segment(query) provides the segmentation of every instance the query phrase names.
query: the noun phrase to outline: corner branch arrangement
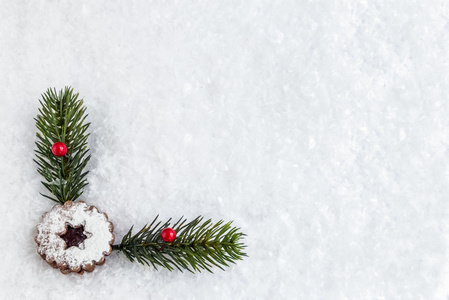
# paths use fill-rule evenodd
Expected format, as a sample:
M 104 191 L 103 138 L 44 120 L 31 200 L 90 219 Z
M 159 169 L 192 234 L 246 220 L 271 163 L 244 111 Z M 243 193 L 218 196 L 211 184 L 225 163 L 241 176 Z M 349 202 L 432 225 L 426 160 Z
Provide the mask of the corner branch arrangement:
M 75 201 L 82 195 L 84 187 L 88 184 L 87 177 L 88 171 L 83 171 L 91 157 L 87 145 L 89 123 L 84 123 L 87 116 L 83 101 L 69 86 L 58 92 L 54 89 L 49 89 L 42 95 L 41 106 L 38 116 L 35 120 L 37 128 L 36 156 L 34 160 L 38 166 L 38 171 L 44 178 L 43 184 L 51 195 L 42 195 L 51 200 L 62 204 L 68 201 Z M 213 266 L 223 269 L 246 256 L 242 239 L 245 235 L 236 227 L 231 226 L 231 222 L 220 221 L 214 224 L 210 219 L 205 221 L 201 216 L 189 222 L 185 219 L 181 219 L 172 225 L 177 234 L 175 241 L 168 243 L 164 242 L 161 237 L 161 230 L 170 226 L 171 219 L 165 222 L 159 221 L 157 216 L 152 222 L 133 235 L 131 228 L 119 244 L 112 246 L 113 250 L 121 252 L 132 262 L 136 261 L 145 265 L 151 265 L 155 268 L 162 267 L 171 270 L 187 270 L 191 272 L 206 270 L 212 272 Z M 51 151 L 52 145 L 57 142 L 63 142 L 67 147 L 67 155 L 57 158 Z

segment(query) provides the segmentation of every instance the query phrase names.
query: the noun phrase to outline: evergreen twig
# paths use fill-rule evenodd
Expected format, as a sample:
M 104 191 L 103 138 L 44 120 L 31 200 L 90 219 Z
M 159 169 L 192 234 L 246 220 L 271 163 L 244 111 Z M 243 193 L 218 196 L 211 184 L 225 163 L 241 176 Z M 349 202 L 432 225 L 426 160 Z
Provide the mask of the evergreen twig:
M 42 95 L 41 106 L 39 113 L 35 119 L 37 128 L 36 157 L 34 160 L 38 166 L 38 171 L 44 178 L 43 184 L 52 196 L 41 194 L 45 197 L 61 204 L 69 200 L 74 201 L 83 193 L 83 188 L 88 184 L 86 177 L 89 172 L 83 170 L 90 159 L 90 153 L 88 156 L 87 141 L 89 134 L 86 133 L 90 123 L 84 123 L 87 116 L 86 109 L 83 105 L 83 100 L 78 98 L 79 93 L 74 93 L 72 88 L 68 87 L 58 92 L 54 89 L 49 89 Z M 51 147 L 56 142 L 63 142 L 67 147 L 67 155 L 63 157 L 57 157 L 52 154 Z
M 172 243 L 167 243 L 162 240 L 160 234 L 163 229 L 169 227 L 171 219 L 165 222 L 158 221 L 158 215 L 148 226 L 144 226 L 140 231 L 132 235 L 133 226 L 123 238 L 120 244 L 113 246 L 113 250 L 121 251 L 132 262 L 136 261 L 145 265 L 151 265 L 157 269 L 158 266 L 166 268 L 172 271 L 175 267 L 181 271 L 186 270 L 191 272 L 205 270 L 212 272 L 212 267 L 215 266 L 223 270 L 232 263 L 242 259 L 246 255 L 243 251 L 246 246 L 240 241 L 245 234 L 241 233 L 239 228 L 232 227 L 231 222 L 225 223 L 222 220 L 214 224 L 210 219 L 204 222 L 201 216 L 188 223 L 181 219 L 172 226 L 177 234 L 176 238 Z

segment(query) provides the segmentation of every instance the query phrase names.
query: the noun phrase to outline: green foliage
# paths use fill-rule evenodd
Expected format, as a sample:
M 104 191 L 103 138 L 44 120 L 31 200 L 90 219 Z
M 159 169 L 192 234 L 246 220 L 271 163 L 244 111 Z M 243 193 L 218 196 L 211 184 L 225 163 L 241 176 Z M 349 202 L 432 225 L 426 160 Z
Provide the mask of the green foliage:
M 240 241 L 244 234 L 239 232 L 239 228 L 231 227 L 232 222 L 224 223 L 222 220 L 214 224 L 211 220 L 203 221 L 203 217 L 198 217 L 189 223 L 181 219 L 177 222 L 172 227 L 177 233 L 176 239 L 170 243 L 165 243 L 161 238 L 160 234 L 163 229 L 169 227 L 171 219 L 164 223 L 157 221 L 157 216 L 149 226 L 145 226 L 136 234 L 132 235 L 132 227 L 124 237 L 119 245 L 114 245 L 112 249 L 122 251 L 131 262 L 137 260 L 140 264 L 153 265 L 157 270 L 157 266 L 163 267 L 172 270 L 176 268 L 182 271 L 185 269 L 191 272 L 205 270 L 212 272 L 211 267 L 215 266 L 223 270 L 223 267 L 242 259 L 246 254 L 242 252 L 246 246 Z
M 83 100 L 78 98 L 78 93 L 74 93 L 72 88 L 67 87 L 57 93 L 56 89 L 49 89 L 42 95 L 41 106 L 38 116 L 35 119 L 37 128 L 36 157 L 35 161 L 38 166 L 38 171 L 45 179 L 42 183 L 53 196 L 41 195 L 59 203 L 63 203 L 70 200 L 74 201 L 83 193 L 83 189 L 87 184 L 86 176 L 89 172 L 83 170 L 90 159 L 90 155 L 88 155 L 87 142 L 88 135 L 86 132 L 91 123 L 83 124 L 88 114 L 85 114 L 86 109 L 83 105 Z M 63 142 L 67 147 L 67 155 L 64 157 L 57 157 L 52 154 L 51 147 L 56 142 Z

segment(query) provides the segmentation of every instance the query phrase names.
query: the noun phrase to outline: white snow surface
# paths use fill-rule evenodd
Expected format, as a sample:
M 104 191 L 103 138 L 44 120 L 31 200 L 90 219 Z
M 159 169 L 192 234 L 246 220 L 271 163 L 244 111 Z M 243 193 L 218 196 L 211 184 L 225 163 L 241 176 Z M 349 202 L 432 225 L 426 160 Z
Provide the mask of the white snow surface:
M 0 6 L 0 212 L 1 260 L 0 299 L 404 299 L 446 299 L 449 295 L 449 2 L 428 0 L 368 1 L 132 1 L 1 1 Z M 40 95 L 49 87 L 61 88 L 70 84 L 85 100 L 91 124 L 89 143 L 92 155 L 88 186 L 81 199 L 107 213 L 114 225 L 117 242 L 133 224 L 139 228 L 159 214 L 162 219 L 203 216 L 209 218 L 231 220 L 247 234 L 245 240 L 249 257 L 223 272 L 193 274 L 160 270 L 129 263 L 123 254 L 113 253 L 91 274 L 67 276 L 48 266 L 36 252 L 35 226 L 54 203 L 39 195 L 44 189 L 34 161 L 35 123 Z

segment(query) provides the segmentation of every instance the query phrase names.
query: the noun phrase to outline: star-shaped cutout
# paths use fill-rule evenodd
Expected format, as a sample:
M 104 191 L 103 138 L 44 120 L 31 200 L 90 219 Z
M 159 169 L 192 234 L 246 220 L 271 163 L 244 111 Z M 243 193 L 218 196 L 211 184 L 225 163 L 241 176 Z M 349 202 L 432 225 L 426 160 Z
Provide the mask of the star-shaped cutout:
M 71 225 L 67 225 L 67 232 L 64 234 L 60 236 L 65 242 L 67 246 L 66 248 L 68 248 L 74 246 L 78 247 L 87 237 L 84 233 L 84 228 L 83 226 L 77 227 L 72 227 Z

